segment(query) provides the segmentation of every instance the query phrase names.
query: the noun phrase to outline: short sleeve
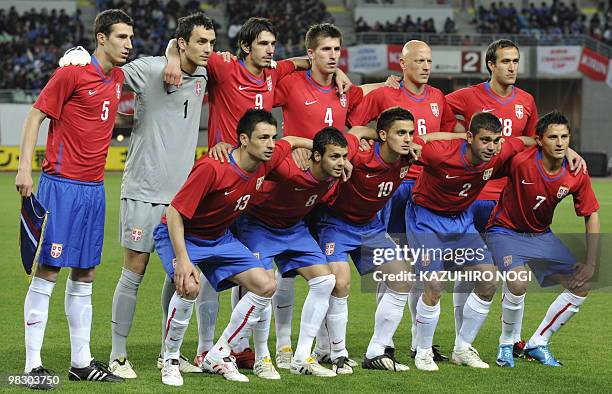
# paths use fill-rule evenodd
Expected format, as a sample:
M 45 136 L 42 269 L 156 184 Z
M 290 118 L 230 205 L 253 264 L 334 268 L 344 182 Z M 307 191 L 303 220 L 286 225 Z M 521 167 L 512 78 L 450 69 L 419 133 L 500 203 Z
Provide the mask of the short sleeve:
M 359 151 L 360 141 L 358 137 L 353 134 L 349 133 L 345 134 L 346 139 L 348 144 L 347 148 L 348 152 L 348 157 L 346 158 L 350 161 L 354 158 Z
M 348 111 L 349 113 L 360 104 L 364 97 L 363 90 L 361 87 L 353 85 L 349 90 L 348 93 L 348 104 L 349 102 Z
M 291 154 L 292 150 L 291 144 L 285 140 L 281 139 L 276 142 L 273 154 L 270 160 L 264 162 L 265 174 L 268 174 L 277 167 L 283 162 L 285 158 Z
M 501 148 L 501 151 L 499 155 L 501 161 L 504 163 L 511 159 L 515 154 L 524 150 L 525 146 L 522 140 L 518 138 L 514 137 L 509 137 L 505 139 L 505 140 Z
M 224 80 L 224 77 L 230 74 L 230 70 L 234 67 L 233 63 L 238 60 L 233 60 L 229 62 L 225 62 L 222 56 L 214 52 L 210 54 L 208 61 L 207 66 L 208 73 L 211 79 L 218 83 Z
M 444 99 L 443 103 L 441 124 L 440 125 L 440 131 L 445 132 L 454 132 L 455 125 L 457 124 L 457 120 L 453 111 L 448 102 Z
M 524 136 L 534 137 L 536 134 L 536 126 L 538 119 L 538 112 L 537 107 L 535 101 L 530 94 L 530 113 L 531 113 L 529 117 L 523 133 Z
M 138 94 L 142 93 L 145 89 L 148 82 L 154 80 L 152 73 L 152 66 L 154 62 L 159 62 L 162 58 L 165 65 L 166 63 L 165 58 L 157 57 L 142 57 L 131 62 L 121 67 L 125 76 L 125 84 L 134 92 Z
M 445 157 L 447 152 L 450 150 L 449 144 L 454 140 L 439 140 L 433 141 L 426 143 L 418 137 L 413 138 L 413 142 L 422 146 L 423 148 L 420 156 L 418 162 L 426 166 L 435 166 L 442 161 L 440 160 Z
M 450 107 L 453 113 L 457 115 L 461 115 L 465 117 L 465 113 L 467 106 L 468 97 L 468 92 L 469 92 L 467 88 L 463 88 L 449 94 L 445 96 L 446 102 Z M 466 121 L 469 123 L 469 120 Z
M 293 62 L 289 60 L 283 60 L 276 63 L 278 64 L 274 70 L 279 81 L 296 70 L 295 66 Z
M 216 177 L 216 172 L 211 162 L 205 159 L 203 159 L 194 166 L 187 179 L 179 191 L 172 200 L 171 205 L 184 217 L 188 219 L 192 218 L 197 208 L 201 201 L 211 189 Z
M 349 111 L 347 119 L 347 123 L 352 126 L 357 126 L 366 125 L 371 121 L 377 118 L 380 112 L 377 104 L 379 100 L 378 96 L 384 93 L 384 89 L 380 88 L 375 90 L 364 96 L 358 105 Z
M 84 66 L 67 66 L 57 69 L 43 89 L 33 106 L 50 117 L 57 120 L 60 116 L 65 103 L 70 98 L 77 86 L 78 82 L 78 73 L 84 69 Z
M 584 174 L 580 174 L 581 179 L 576 190 L 573 194 L 574 207 L 575 211 L 578 216 L 588 216 L 599 210 L 599 204 L 593 191 L 591 181 L 589 176 Z
M 287 103 L 292 82 L 292 78 L 288 77 L 280 81 L 276 86 L 274 90 L 274 102 L 273 107 L 284 107 Z

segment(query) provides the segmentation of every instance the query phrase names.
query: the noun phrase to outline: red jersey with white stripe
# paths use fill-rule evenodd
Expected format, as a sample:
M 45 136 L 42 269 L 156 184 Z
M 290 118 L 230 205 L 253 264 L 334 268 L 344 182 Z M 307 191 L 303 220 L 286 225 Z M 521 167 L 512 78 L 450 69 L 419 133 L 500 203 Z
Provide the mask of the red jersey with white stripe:
M 592 188 L 589 175 L 581 172 L 575 176 L 571 173 L 568 164 L 565 160 L 562 167 L 556 174 L 548 174 L 543 167 L 541 150 L 535 146 L 518 154 L 505 166 L 508 176 L 508 183 L 502 194 L 500 199 L 491 216 L 487 227 L 496 226 L 502 226 L 519 232 L 532 233 L 539 233 L 547 231 L 552 221 L 555 208 L 567 195 L 572 195 L 576 214 L 580 216 L 588 216 L 599 210 L 599 205 Z
M 413 189 L 413 202 L 434 211 L 446 214 L 456 214 L 465 211 L 476 199 L 478 195 L 492 176 L 496 174 L 511 157 L 525 148 L 521 139 L 509 137 L 503 144 L 500 153 L 494 156 L 490 161 L 475 165 L 471 164 L 466 155 L 469 145 L 466 140 L 460 139 L 435 141 L 424 144 L 419 161 L 425 166 Z
M 245 210 L 254 194 L 261 190 L 266 175 L 279 165 L 292 151 L 291 146 L 287 141 L 279 140 L 276 144 L 273 155 L 270 160 L 260 163 L 254 171 L 249 173 L 241 169 L 231 157 L 230 163 L 221 163 L 207 156 L 203 157 L 196 162 L 187 180 L 170 204 L 182 215 L 186 234 L 209 240 L 218 238 L 226 232 L 236 218 Z M 166 223 L 165 216 L 161 222 Z
M 420 95 L 415 95 L 405 88 L 402 80 L 400 89 L 388 87 L 382 87 L 368 94 L 349 116 L 349 123 L 353 126 L 367 124 L 371 121 L 377 119 L 381 112 L 389 108 L 399 106 L 411 112 L 414 117 L 415 134 L 420 136 L 433 132 L 453 132 L 457 121 L 442 92 L 438 89 L 426 84 L 424 90 Z M 418 165 L 412 165 L 405 179 L 416 179 L 422 171 L 422 167 Z
M 247 110 L 252 108 L 259 109 L 272 110 L 274 99 L 274 90 L 280 79 L 296 70 L 292 61 L 278 61 L 276 69 L 268 68 L 263 70 L 262 74 L 258 76 L 251 73 L 246 67 L 242 60 L 232 60 L 226 63 L 221 55 L 212 52 L 209 58 L 207 68 L 210 79 L 208 83 L 209 97 L 208 146 L 212 147 L 219 142 L 226 142 L 235 146 L 239 142 L 236 129 L 238 122 Z
M 98 182 L 103 180 L 106 160 L 124 80 L 123 71 L 118 67 L 112 68 L 108 75 L 104 74 L 95 57 L 92 56 L 92 63 L 85 66 L 70 66 L 58 68 L 44 88 L 33 106 L 47 115 L 50 119 L 45 156 L 42 166 L 43 171 L 49 174 L 82 181 Z
M 339 185 L 336 197 L 330 207 L 331 211 L 351 222 L 360 224 L 369 222 L 374 219 L 378 211 L 382 209 L 391 196 L 400 185 L 408 172 L 410 165 L 408 156 L 402 156 L 394 163 L 386 163 L 380 155 L 381 143 L 376 143 L 373 148 L 368 151 L 359 151 L 359 139 L 350 133 L 345 136 L 349 145 L 349 158 L 354 167 L 351 176 L 348 181 Z M 415 142 L 424 143 L 420 138 L 415 138 Z
M 535 129 L 538 119 L 537 108 L 533 96 L 520 88 L 513 86 L 511 94 L 505 97 L 497 95 L 491 88 L 488 81 L 453 92 L 445 97 L 455 114 L 463 116 L 467 130 L 471 117 L 477 112 L 490 112 L 499 118 L 502 125 L 502 137 L 535 136 Z M 480 200 L 498 200 L 501 193 L 507 181 L 504 177 L 489 182 L 478 198 Z
M 364 96 L 361 87 L 352 86 L 347 93 L 338 96 L 335 83 L 327 86 L 320 85 L 312 79 L 311 70 L 293 73 L 282 79 L 277 86 L 274 93 L 274 107 L 280 106 L 283 110 L 283 125 L 284 135 L 301 137 L 313 139 L 315 134 L 325 127 L 335 127 L 340 130 L 344 130 L 346 125 L 347 113 L 357 106 Z
M 262 192 L 257 194 L 254 201 L 250 204 L 247 212 L 252 216 L 271 227 L 280 228 L 288 228 L 298 223 L 339 183 L 338 179 L 331 177 L 323 181 L 317 180 L 309 170 L 304 171 L 298 167 L 293 158 L 289 156 L 272 172 L 268 176 L 264 183 Z

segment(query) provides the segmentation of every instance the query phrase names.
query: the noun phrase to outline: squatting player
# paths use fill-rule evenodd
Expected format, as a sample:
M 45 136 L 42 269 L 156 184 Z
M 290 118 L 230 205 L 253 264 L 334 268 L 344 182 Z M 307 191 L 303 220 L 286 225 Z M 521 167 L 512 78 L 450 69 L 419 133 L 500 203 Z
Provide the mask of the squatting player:
M 275 144 L 276 119 L 266 110 L 252 109 L 247 111 L 239 121 L 237 128 L 240 144 L 230 155 L 230 163 L 221 163 L 210 157 L 204 157 L 197 161 L 186 182 L 173 199 L 161 224 L 155 230 L 155 245 L 165 270 L 174 280 L 177 289 L 170 303 L 166 334 L 162 383 L 179 387 L 183 382 L 179 368 L 180 346 L 192 312 L 192 308 L 199 291 L 199 267 L 215 290 L 220 291 L 238 285 L 244 286 L 249 292 L 241 299 L 232 312 L 230 322 L 217 342 L 207 353 L 202 364 L 203 370 L 223 375 L 226 379 L 236 381 L 248 381 L 247 377 L 239 372 L 230 353 L 232 343 L 259 320 L 261 312 L 268 306 L 275 289 L 275 281 L 270 281 L 262 263 L 229 232 L 230 225 L 247 207 L 251 198 L 261 189 L 265 176 L 282 163 L 283 159 L 290 155 L 292 147 L 312 148 L 312 141 L 296 137 L 286 137 Z
M 600 228 L 598 212 L 599 205 L 592 189 L 588 174 L 580 173 L 574 176 L 566 159 L 570 138 L 570 125 L 566 116 L 556 111 L 544 115 L 536 124 L 537 146 L 520 153 L 511 159 L 507 165 L 508 182 L 487 226 L 486 239 L 499 271 L 515 271 L 517 280 L 507 280 L 502 302 L 502 330 L 497 358 L 498 366 L 514 367 L 513 344 L 516 337 L 516 326 L 520 338 L 525 295 L 528 284 L 519 273 L 526 271 L 525 265 L 529 265 L 541 286 L 563 285 L 565 289 L 550 306 L 543 320 L 525 346 L 525 355 L 536 359 L 545 365 L 554 366 L 561 365 L 550 352 L 548 344 L 553 334 L 569 321 L 585 300 L 589 290 L 589 281 L 596 267 L 598 235 Z M 567 195 L 572 195 L 576 214 L 584 217 L 587 240 L 586 262 L 578 264 L 570 251 L 550 230 L 555 208 Z
M 15 181 L 18 192 L 24 197 L 32 195 L 33 182 L 31 174 L 33 153 L 41 123 L 47 117 L 51 119 L 47 140 L 47 146 L 37 193 L 37 197 L 50 213 L 42 246 L 39 263 L 25 299 L 24 308 L 26 355 L 25 371 L 29 376 L 40 377 L 50 376 L 50 372 L 43 367 L 40 354 L 48 317 L 49 302 L 60 268 L 72 268 L 66 287 L 65 309 L 70 333 L 71 357 L 70 380 L 85 380 L 115 382 L 124 380 L 111 373 L 105 365 L 93 359 L 89 350 L 92 313 L 92 286 L 96 266 L 101 262 L 105 215 L 104 168 L 124 79 L 123 71 L 116 66 L 125 63 L 132 47 L 133 20 L 121 10 L 107 10 L 97 15 L 94 26 L 96 45 L 91 64 L 84 67 L 71 66 L 58 69 L 44 88 L 25 121 L 20 149 L 19 169 Z M 54 388 L 45 378 L 28 386 L 37 389 Z

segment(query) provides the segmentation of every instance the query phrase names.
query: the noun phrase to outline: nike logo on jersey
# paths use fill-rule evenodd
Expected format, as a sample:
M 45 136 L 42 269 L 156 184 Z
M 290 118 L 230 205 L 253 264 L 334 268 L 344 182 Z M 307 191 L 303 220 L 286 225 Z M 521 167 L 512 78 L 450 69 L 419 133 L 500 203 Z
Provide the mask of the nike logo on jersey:
M 237 190 L 235 189 L 230 191 L 225 191 L 224 194 L 226 196 L 234 192 L 235 191 Z
M 378 176 L 378 174 L 366 174 L 366 178 L 372 178 Z
M 448 174 L 446 174 L 446 179 L 452 179 L 460 177 L 458 176 L 451 176 Z
M 238 89 L 240 91 L 245 90 L 249 88 L 248 86 L 239 86 Z
M 179 90 L 169 90 L 171 91 L 166 91 L 167 95 L 173 94 L 174 93 L 178 91 Z
M 482 110 L 481 112 L 485 113 L 492 112 L 496 109 L 482 109 Z
M 308 106 L 312 105 L 313 104 L 319 102 L 316 100 L 314 101 L 305 101 L 305 105 Z
M 294 191 L 305 191 L 309 189 L 307 188 L 300 188 L 296 187 L 295 189 L 294 187 Z
M 97 93 L 97 91 L 95 90 L 91 91 L 93 90 L 89 90 L 88 93 L 90 96 L 91 96 Z
M 533 182 L 527 182 L 527 181 L 523 179 L 521 183 L 525 185 L 530 185 L 535 183 Z

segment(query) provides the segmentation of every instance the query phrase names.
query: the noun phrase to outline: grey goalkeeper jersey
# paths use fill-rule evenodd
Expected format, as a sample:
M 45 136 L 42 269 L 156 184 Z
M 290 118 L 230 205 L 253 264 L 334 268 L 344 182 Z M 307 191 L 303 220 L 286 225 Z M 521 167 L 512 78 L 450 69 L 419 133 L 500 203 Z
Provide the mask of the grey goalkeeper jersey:
M 169 204 L 174 196 L 186 180 L 194 162 L 202 107 L 202 100 L 206 89 L 207 73 L 206 68 L 198 67 L 193 75 L 183 73 L 183 85 L 179 88 L 163 83 L 163 70 L 167 62 L 165 57 L 145 57 L 132 61 L 122 67 L 125 75 L 125 85 L 136 93 L 134 126 L 127 155 L 121 190 L 121 197 L 152 203 Z

